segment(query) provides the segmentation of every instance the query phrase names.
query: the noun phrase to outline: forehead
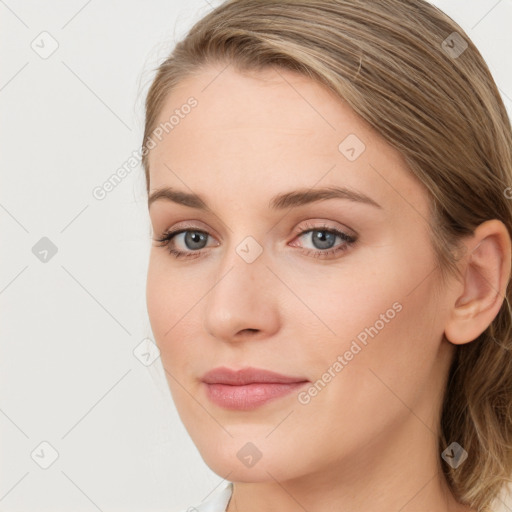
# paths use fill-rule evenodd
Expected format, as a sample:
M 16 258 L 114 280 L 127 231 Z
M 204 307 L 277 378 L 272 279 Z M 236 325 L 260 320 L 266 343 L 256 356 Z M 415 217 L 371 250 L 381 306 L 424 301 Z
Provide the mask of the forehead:
M 203 69 L 201 73 L 183 80 L 168 96 L 158 118 L 158 125 L 164 125 L 173 116 L 180 119 L 161 139 L 149 154 L 150 172 L 150 191 L 165 186 L 181 185 L 179 176 L 195 191 L 207 193 L 221 184 L 226 193 L 239 194 L 242 189 L 254 194 L 290 188 L 292 184 L 298 187 L 312 187 L 321 180 L 321 185 L 343 185 L 370 191 L 381 205 L 394 199 L 389 194 L 397 195 L 396 188 L 404 190 L 413 201 L 415 194 L 421 203 L 424 194 L 420 184 L 408 170 L 402 155 L 390 145 L 344 101 L 320 84 L 295 72 L 282 69 L 270 69 L 240 73 L 232 67 L 217 66 Z M 197 103 L 193 108 L 183 108 L 192 96 Z
M 159 115 L 158 124 L 162 126 L 176 113 L 182 110 L 191 96 L 198 104 L 164 135 L 170 146 L 182 147 L 183 143 L 191 143 L 198 147 L 216 147 L 218 143 L 222 143 L 223 148 L 238 151 L 244 144 L 247 149 L 286 147 L 292 148 L 305 147 L 322 152 L 336 150 L 338 139 L 345 134 L 355 132 L 362 138 L 367 139 L 372 130 L 345 102 L 321 85 L 295 72 L 276 68 L 241 73 L 230 66 L 226 68 L 216 67 L 205 68 L 201 73 L 184 80 L 169 94 Z M 161 152 L 157 149 L 151 156 Z M 165 149 L 165 144 L 159 147 Z

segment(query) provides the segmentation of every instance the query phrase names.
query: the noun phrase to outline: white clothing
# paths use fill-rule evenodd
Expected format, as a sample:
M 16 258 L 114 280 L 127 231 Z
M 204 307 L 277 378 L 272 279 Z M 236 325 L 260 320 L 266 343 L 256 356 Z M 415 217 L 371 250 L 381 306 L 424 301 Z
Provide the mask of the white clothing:
M 233 491 L 233 482 L 224 482 L 220 487 L 215 490 L 211 496 L 199 504 L 189 507 L 185 510 L 179 512 L 225 512 Z

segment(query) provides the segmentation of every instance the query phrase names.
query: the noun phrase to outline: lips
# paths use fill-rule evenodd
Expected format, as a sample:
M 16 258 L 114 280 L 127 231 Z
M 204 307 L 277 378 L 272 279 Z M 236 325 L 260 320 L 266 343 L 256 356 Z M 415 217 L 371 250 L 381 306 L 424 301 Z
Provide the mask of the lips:
M 208 372 L 202 377 L 202 381 L 208 384 L 245 385 L 255 383 L 275 383 L 288 384 L 308 381 L 302 377 L 292 377 L 276 373 L 268 370 L 248 367 L 238 370 L 234 370 L 224 367 L 218 367 Z
M 254 368 L 246 368 L 239 370 L 234 370 L 224 367 L 220 367 L 207 372 L 202 378 L 207 398 L 216 405 L 226 409 L 246 411 L 259 407 L 266 403 L 288 395 L 304 385 L 310 381 L 302 377 L 287 376 L 267 370 Z

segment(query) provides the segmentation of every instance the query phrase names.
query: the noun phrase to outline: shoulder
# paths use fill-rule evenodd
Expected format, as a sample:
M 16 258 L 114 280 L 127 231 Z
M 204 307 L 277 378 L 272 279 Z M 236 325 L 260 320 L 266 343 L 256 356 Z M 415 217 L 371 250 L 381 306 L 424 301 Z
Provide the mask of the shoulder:
M 218 487 L 206 498 L 201 502 L 180 511 L 178 512 L 225 512 L 226 509 L 232 494 L 233 486 L 232 482 L 227 482 L 225 481 Z

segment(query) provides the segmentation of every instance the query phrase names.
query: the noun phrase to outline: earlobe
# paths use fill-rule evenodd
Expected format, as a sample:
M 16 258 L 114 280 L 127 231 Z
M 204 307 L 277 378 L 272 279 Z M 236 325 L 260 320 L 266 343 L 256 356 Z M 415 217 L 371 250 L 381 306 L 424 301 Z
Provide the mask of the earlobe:
M 491 324 L 502 306 L 511 272 L 511 240 L 506 226 L 500 221 L 496 219 L 492 219 L 481 224 L 477 227 L 473 235 L 467 242 L 467 253 L 461 262 L 464 279 L 463 284 L 463 290 L 454 302 L 445 329 L 445 337 L 454 344 L 463 344 L 474 340 Z

